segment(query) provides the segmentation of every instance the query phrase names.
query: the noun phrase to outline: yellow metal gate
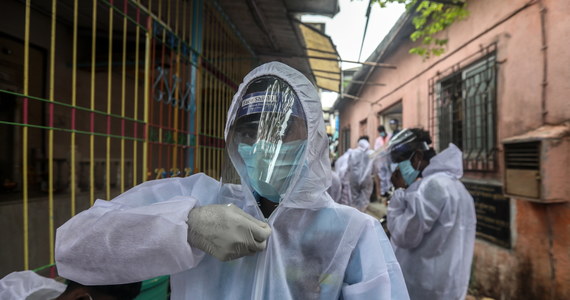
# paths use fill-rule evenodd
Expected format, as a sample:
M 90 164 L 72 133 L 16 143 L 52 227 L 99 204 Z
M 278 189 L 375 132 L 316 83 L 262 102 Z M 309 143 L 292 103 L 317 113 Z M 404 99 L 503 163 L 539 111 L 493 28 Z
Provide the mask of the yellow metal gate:
M 223 130 L 227 110 L 233 94 L 244 75 L 253 67 L 254 59 L 216 5 L 198 0 L 191 1 L 143 0 L 5 0 L 0 15 L 0 137 L 0 232 L 4 242 L 0 250 L 0 278 L 12 271 L 33 268 L 54 263 L 54 230 L 72 216 L 91 206 L 96 199 L 110 199 L 133 186 L 149 179 L 188 175 L 201 171 L 219 179 L 223 156 Z

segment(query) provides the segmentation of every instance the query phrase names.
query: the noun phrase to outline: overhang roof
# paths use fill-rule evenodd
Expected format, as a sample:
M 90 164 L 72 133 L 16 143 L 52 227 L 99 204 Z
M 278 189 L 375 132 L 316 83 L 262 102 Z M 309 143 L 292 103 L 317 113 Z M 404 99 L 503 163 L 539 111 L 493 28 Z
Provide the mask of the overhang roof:
M 323 15 L 327 16 L 332 17 L 338 13 L 339 9 L 338 0 L 313 0 L 309 1 L 305 0 L 284 0 L 286 6 L 291 13 L 309 13 L 319 15 Z
M 341 72 L 338 53 L 330 37 L 324 34 L 311 26 L 299 22 L 298 25 L 304 39 L 306 52 L 313 75 L 315 76 L 316 84 L 320 88 L 336 92 L 340 92 Z
M 227 20 L 235 26 L 239 34 L 253 54 L 257 57 L 259 64 L 271 61 L 281 61 L 300 71 L 318 86 L 325 89 L 337 91 L 339 83 L 334 84 L 322 77 L 331 77 L 340 79 L 340 69 L 336 60 L 322 60 L 308 59 L 309 55 L 338 59 L 336 49 L 329 37 L 317 30 L 304 30 L 309 27 L 302 24 L 296 17 L 300 14 L 321 14 L 332 16 L 338 12 L 338 0 L 316 0 L 312 1 L 296 0 L 214 0 L 209 1 L 225 15 Z M 79 5 L 79 20 L 80 36 L 90 36 L 91 31 L 82 29 L 91 27 L 91 5 Z M 71 27 L 73 12 L 73 0 L 58 0 L 58 19 Z M 107 34 L 104 29 L 108 28 L 108 14 L 99 14 L 98 19 L 98 37 L 103 37 Z M 33 3 L 35 9 L 48 15 L 51 10 L 50 1 L 37 1 Z M 307 48 L 321 50 L 317 55 L 314 51 L 310 52 Z M 133 19 L 135 10 L 131 9 L 129 13 Z M 328 71 L 329 73 L 314 71 L 319 69 Z M 134 35 L 127 36 L 133 39 Z M 131 25 L 130 30 L 135 30 Z
M 338 0 L 307 1 L 287 0 L 280 1 L 270 0 L 219 0 L 219 5 L 239 32 L 261 63 L 272 61 L 279 61 L 285 63 L 301 72 L 320 87 L 327 88 L 320 84 L 323 80 L 318 80 L 311 66 L 316 64 L 309 62 L 306 48 L 308 41 L 304 36 L 296 14 L 321 14 L 334 15 L 338 10 Z M 325 40 L 313 34 L 309 40 Z M 326 49 L 327 52 L 336 51 L 331 41 L 332 49 Z M 320 36 L 328 37 L 320 32 Z M 319 54 L 319 56 L 328 56 Z

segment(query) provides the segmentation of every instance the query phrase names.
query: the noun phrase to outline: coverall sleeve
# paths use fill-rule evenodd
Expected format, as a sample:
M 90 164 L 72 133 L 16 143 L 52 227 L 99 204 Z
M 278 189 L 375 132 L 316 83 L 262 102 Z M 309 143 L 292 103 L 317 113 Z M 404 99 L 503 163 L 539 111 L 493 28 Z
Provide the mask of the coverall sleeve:
M 342 180 L 347 171 L 348 167 L 348 160 L 350 155 L 351 149 L 350 149 L 335 161 L 335 170 L 341 180 Z
M 66 285 L 53 279 L 44 277 L 32 271 L 27 271 L 13 272 L 0 279 L 0 299 L 55 299 L 65 291 Z
M 219 187 L 218 182 L 202 174 L 197 174 L 186 178 L 174 178 L 149 181 L 135 187 L 111 201 L 97 200 L 93 207 L 76 215 L 57 229 L 55 255 L 58 271 L 61 277 L 73 280 L 85 285 L 119 284 L 145 280 L 157 276 L 177 273 L 196 266 L 204 255 L 202 251 L 191 248 L 187 241 L 188 226 L 186 222 L 190 210 L 200 201 L 200 205 L 209 204 L 215 200 Z
M 352 253 L 345 275 L 345 279 L 341 294 L 341 299 L 352 299 L 405 300 L 409 298 L 403 275 L 386 234 L 377 220 L 370 220 L 370 225 L 364 229 L 360 238 Z
M 397 246 L 403 248 L 415 248 L 420 244 L 425 234 L 429 232 L 435 223 L 439 218 L 444 206 L 449 201 L 449 195 L 445 187 L 438 180 L 428 179 L 422 179 L 427 181 L 421 183 L 417 190 L 413 191 L 407 191 L 400 188 L 395 192 L 390 200 L 387 216 L 387 222 L 388 228 L 391 234 L 391 240 Z

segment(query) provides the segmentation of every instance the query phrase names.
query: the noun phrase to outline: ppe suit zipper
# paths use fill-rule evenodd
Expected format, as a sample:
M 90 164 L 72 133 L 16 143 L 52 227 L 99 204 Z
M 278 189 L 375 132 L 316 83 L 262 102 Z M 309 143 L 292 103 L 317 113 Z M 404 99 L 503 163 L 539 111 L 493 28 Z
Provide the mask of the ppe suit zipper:
M 263 300 L 263 291 L 262 289 L 264 285 L 265 277 L 265 270 L 267 255 L 267 247 L 266 250 L 259 253 L 258 258 L 256 263 L 254 279 L 254 288 L 253 292 L 252 299 L 256 299 Z M 270 220 L 274 219 L 274 216 L 279 209 L 278 205 L 272 213 L 271 213 L 269 217 L 264 219 L 270 226 Z M 261 209 L 257 206 L 259 213 L 263 216 Z M 269 243 L 268 241 L 267 246 L 268 248 Z M 272 237 L 270 235 L 269 239 Z

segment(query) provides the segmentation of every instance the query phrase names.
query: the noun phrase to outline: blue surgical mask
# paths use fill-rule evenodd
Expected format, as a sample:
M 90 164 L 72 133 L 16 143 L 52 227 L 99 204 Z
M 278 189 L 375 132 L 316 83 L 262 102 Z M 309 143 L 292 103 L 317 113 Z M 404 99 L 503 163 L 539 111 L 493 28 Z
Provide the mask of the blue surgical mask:
M 380 132 L 380 135 L 381 137 L 385 137 L 386 136 L 386 132 Z
M 278 144 L 268 142 L 264 140 L 260 140 L 251 145 L 243 143 L 238 144 L 238 152 L 243 159 L 251 188 L 261 196 L 276 203 L 280 202 L 280 195 L 285 192 L 294 174 L 295 167 L 300 165 L 306 144 L 306 140 L 300 140 Z
M 416 169 L 412 166 L 411 159 L 413 157 L 413 153 L 409 160 L 406 160 L 399 163 L 398 162 L 398 166 L 401 174 L 404 180 L 408 186 L 410 185 L 416 180 L 420 173 L 420 171 Z

